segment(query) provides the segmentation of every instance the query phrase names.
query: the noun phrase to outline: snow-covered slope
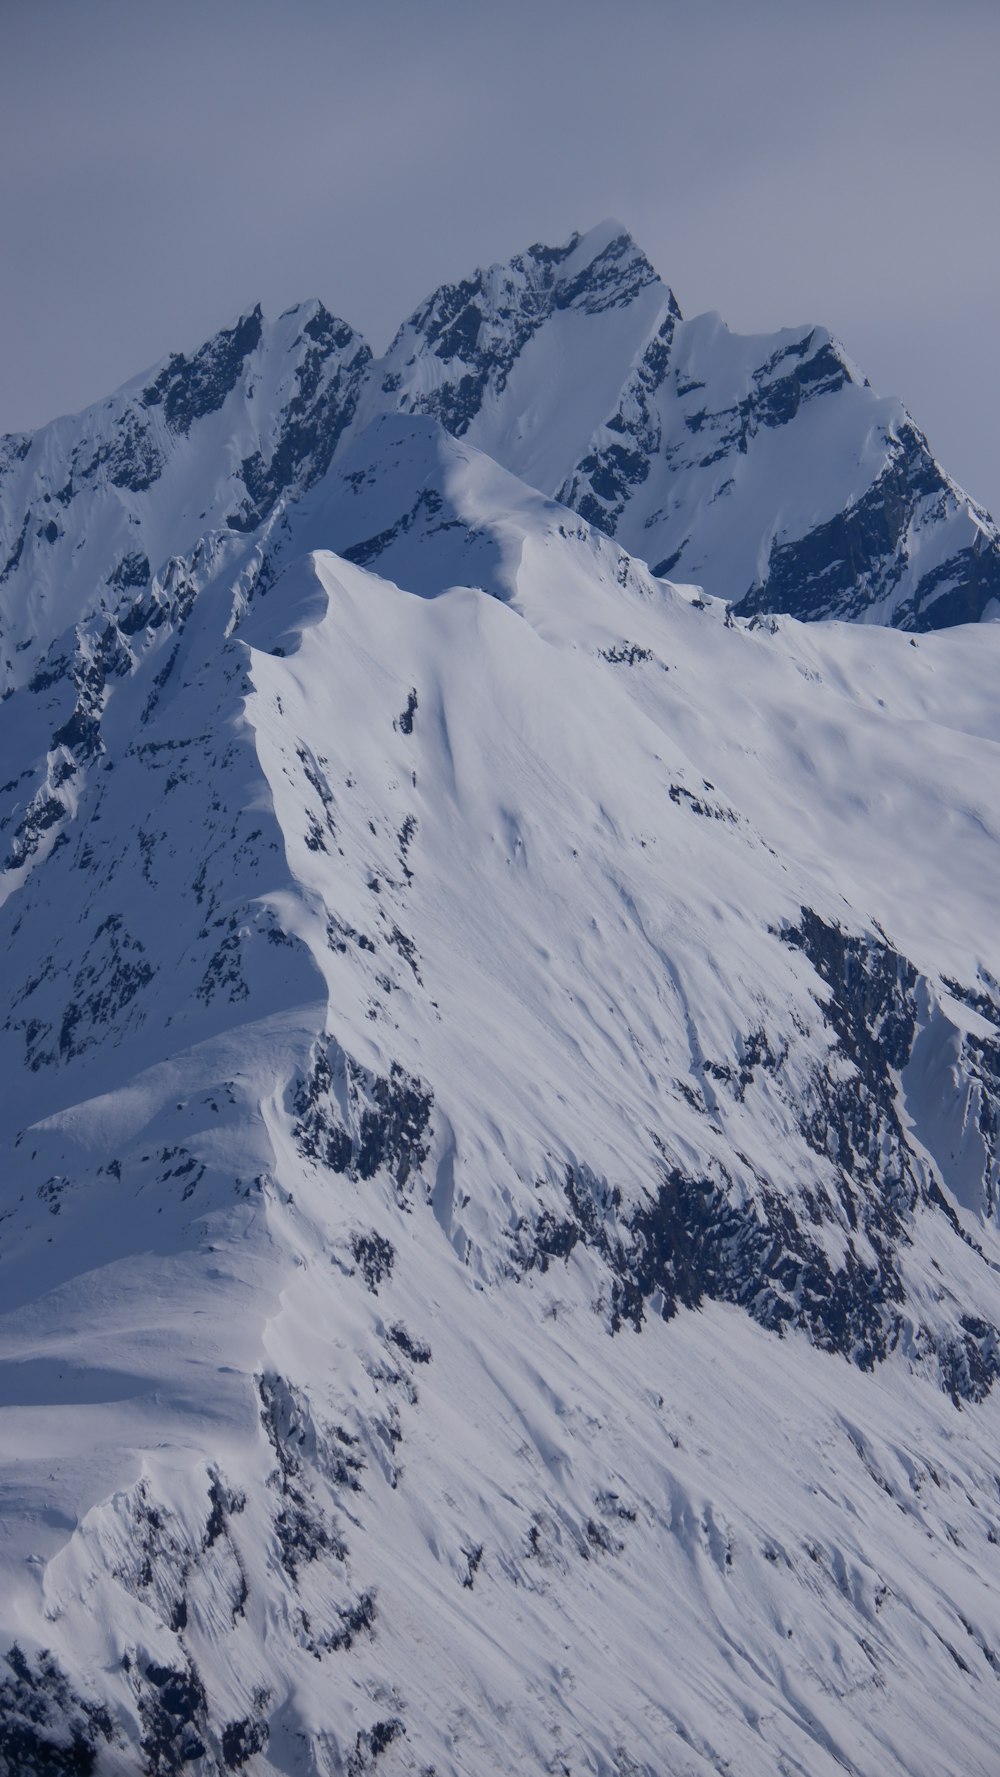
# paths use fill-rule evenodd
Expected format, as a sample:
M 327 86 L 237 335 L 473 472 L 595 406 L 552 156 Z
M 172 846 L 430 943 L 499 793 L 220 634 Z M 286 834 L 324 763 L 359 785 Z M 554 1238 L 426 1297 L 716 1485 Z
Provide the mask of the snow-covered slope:
M 428 415 L 615 539 L 657 572 L 699 584 L 746 615 L 780 609 L 807 620 L 835 616 L 923 631 L 979 619 L 1000 610 L 1000 540 L 994 523 L 942 472 L 901 403 L 877 397 L 829 334 L 816 327 L 742 339 L 711 314 L 684 321 L 674 297 L 621 225 L 607 223 L 556 248 L 539 246 L 431 296 L 401 329 L 385 357 L 376 362 L 360 336 L 316 302 L 292 309 L 271 324 L 255 309 L 188 357 L 176 354 L 89 411 L 27 435 L 0 437 L 0 690 L 27 682 L 70 627 L 104 613 L 122 623 L 209 534 L 263 532 L 381 417 Z
M 978 619 L 1000 596 L 1000 537 L 993 522 L 938 468 L 923 437 L 898 401 L 879 399 L 825 328 L 810 327 L 753 337 L 734 336 L 716 314 L 683 321 L 677 303 L 624 229 L 610 222 L 556 250 L 540 247 L 433 295 L 403 328 L 370 380 L 385 404 L 433 414 L 525 479 L 566 502 L 661 572 L 698 582 L 744 612 L 784 610 L 804 618 L 838 616 L 925 630 Z M 359 414 L 373 411 L 369 392 Z
M 111 616 L 80 619 L 1 709 L 7 979 L 0 1226 L 2 1468 L 0 1770 L 120 1773 L 502 1773 L 980 1774 L 993 1772 L 1000 1705 L 997 1130 L 1000 1089 L 1000 968 L 994 907 L 1000 816 L 997 625 L 914 638 L 886 628 L 733 619 L 724 603 L 661 580 L 607 536 L 426 416 L 392 414 L 351 437 L 300 500 L 277 500 L 261 528 L 216 530 Z
M 188 357 L 176 354 L 102 403 L 75 417 L 57 420 L 39 432 L 0 438 L 0 690 L 29 678 L 50 645 L 70 626 L 97 613 L 120 610 L 134 601 L 173 557 L 186 555 L 212 529 L 254 530 L 285 494 L 301 491 L 324 472 L 353 409 L 371 352 L 358 335 L 314 301 L 291 310 L 269 324 L 257 308 Z

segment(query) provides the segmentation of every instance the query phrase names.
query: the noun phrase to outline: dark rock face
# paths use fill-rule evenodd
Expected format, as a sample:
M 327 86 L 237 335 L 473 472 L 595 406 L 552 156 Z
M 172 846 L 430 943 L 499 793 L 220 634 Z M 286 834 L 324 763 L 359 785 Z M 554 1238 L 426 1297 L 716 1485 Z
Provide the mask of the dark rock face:
M 811 1148 L 835 1162 L 837 1198 L 804 1192 L 796 1202 L 757 1174 L 754 1199 L 747 1203 L 724 1167 L 713 1177 L 692 1176 L 674 1162 L 654 1132 L 656 1183 L 637 1207 L 625 1207 L 620 1191 L 582 1166 L 568 1166 L 562 1183 L 568 1212 L 560 1219 L 548 1212 L 513 1233 L 515 1265 L 545 1270 L 582 1243 L 601 1255 L 610 1273 L 609 1322 L 613 1332 L 627 1322 L 639 1329 L 649 1307 L 667 1318 L 708 1298 L 733 1303 L 775 1333 L 797 1327 L 817 1346 L 870 1370 L 896 1348 L 901 1334 L 906 1296 L 900 1266 L 915 1212 L 926 1208 L 944 1214 L 964 1240 L 953 1209 L 934 1186 L 923 1198 L 898 1110 L 898 1073 L 910 1058 L 918 1023 L 918 971 L 886 943 L 853 937 L 804 907 L 799 925 L 784 930 L 783 941 L 805 953 L 822 985 L 816 995 L 831 1037 L 830 1063 L 814 1074 L 807 1097 L 793 1104 L 801 1133 Z M 1000 1375 L 1000 1329 L 957 1309 L 952 1328 L 944 1333 L 918 1332 L 923 1355 L 935 1361 L 942 1387 L 957 1401 L 983 1399 Z M 970 1039 L 969 1073 L 981 1087 L 980 1118 L 985 1137 L 994 1144 L 1000 1121 L 1000 1045 Z M 751 1033 L 741 1073 L 705 1067 L 743 1099 L 758 1068 L 778 1077 L 786 1056 L 772 1050 L 763 1033 Z M 843 1235 L 843 1258 L 835 1263 L 816 1229 L 835 1224 Z
M 670 472 L 687 467 L 706 469 L 732 455 L 746 456 L 755 431 L 789 424 L 806 401 L 838 389 L 851 379 L 835 348 L 814 330 L 782 347 L 753 373 L 748 392 L 730 406 L 716 410 L 689 405 L 703 385 L 683 379 L 673 362 L 673 343 L 680 312 L 671 296 L 669 313 L 623 389 L 618 408 L 605 427 L 615 440 L 583 458 L 558 495 L 588 521 L 612 535 L 621 534 L 619 528 L 633 491 L 655 473 L 666 475 L 664 494 L 668 494 Z M 652 403 L 672 372 L 685 432 L 705 444 L 692 452 L 688 441 L 665 436 L 662 417 Z M 682 557 L 685 539 L 683 535 L 675 552 L 654 566 L 656 574 L 667 574 Z M 628 535 L 632 547 L 643 554 L 642 540 Z M 682 512 L 677 520 L 683 531 L 691 515 Z
M 204 1687 L 195 1669 L 189 1664 L 175 1668 L 149 1663 L 133 1666 L 132 1676 L 143 1726 L 143 1748 L 146 1777 L 177 1777 L 184 1767 L 206 1754 L 207 1700 Z
M 347 1552 L 346 1545 L 317 1503 L 310 1490 L 301 1455 L 309 1421 L 300 1408 L 293 1391 L 280 1377 L 263 1376 L 258 1381 L 261 1404 L 261 1420 L 278 1461 L 278 1470 L 274 1480 L 281 1502 L 274 1521 L 281 1563 L 290 1580 L 296 1583 L 301 1568 L 325 1557 L 344 1562 Z
M 395 1260 L 395 1250 L 390 1242 L 373 1230 L 370 1234 L 355 1234 L 351 1243 L 353 1257 L 372 1293 L 377 1294 L 379 1285 L 384 1278 L 391 1275 Z
M 113 1742 L 116 1733 L 108 1710 L 78 1697 L 51 1656 L 44 1651 L 32 1663 L 16 1643 L 5 1654 L 6 1673 L 0 1667 L 0 1772 L 5 1777 L 90 1777 L 98 1768 L 99 1749 Z
M 67 1060 L 100 1039 L 93 1033 L 103 1027 L 123 1028 L 122 1014 L 125 1008 L 153 978 L 154 968 L 145 960 L 143 943 L 129 933 L 120 915 L 110 915 L 95 931 L 88 961 L 73 980 L 73 997 L 64 1010 L 58 1042 L 60 1056 Z
M 808 621 L 826 617 L 857 618 L 893 593 L 909 567 L 907 535 L 920 501 L 935 501 L 943 512 L 956 498 L 915 426 L 903 427 L 888 467 L 858 502 L 802 538 L 772 547 L 766 577 L 761 585 L 750 588 L 734 607 L 739 616 L 779 610 Z M 1000 550 L 980 533 L 975 545 L 939 564 L 920 578 L 913 593 L 892 611 L 892 626 L 920 632 L 978 620 L 992 599 L 1000 598 Z
M 386 1079 L 363 1069 L 333 1041 L 317 1054 L 308 1076 L 296 1086 L 291 1104 L 296 1116 L 294 1133 L 301 1152 L 337 1173 L 345 1173 L 355 1179 L 370 1179 L 383 1166 L 391 1175 L 401 1196 L 411 1175 L 427 1156 L 427 1136 L 433 1099 L 429 1090 L 395 1063 Z
M 285 408 L 279 441 L 267 463 L 259 450 L 241 462 L 248 498 L 243 508 L 228 520 L 231 528 L 250 531 L 271 511 L 281 494 L 294 486 L 299 493 L 311 487 L 326 473 L 340 439 L 354 416 L 362 384 L 372 356 L 370 349 L 350 327 L 321 307 L 304 325 L 303 335 L 309 342 L 296 371 L 295 390 Z
M 575 235 L 565 247 L 554 249 L 536 245 L 511 260 L 500 296 L 490 285 L 490 274 L 482 271 L 459 284 L 443 286 L 413 315 L 390 349 L 390 361 L 408 336 L 418 349 L 429 349 L 457 372 L 425 395 L 401 400 L 405 410 L 433 414 L 452 434 L 462 437 L 479 411 L 488 390 L 503 392 L 512 368 L 530 338 L 554 311 L 571 308 L 595 315 L 614 307 L 626 307 L 644 287 L 658 281 L 656 272 L 627 235 L 622 232 L 573 277 L 563 270 L 581 238 Z
M 65 817 L 67 810 L 63 802 L 56 796 L 49 795 L 43 792 L 33 799 L 18 825 L 9 851 L 4 862 L 4 869 L 13 870 L 20 869 L 38 849 L 47 833 Z
M 143 552 L 134 552 L 119 559 L 115 567 L 108 577 L 108 584 L 120 590 L 146 586 L 151 578 L 152 571 L 148 557 Z
M 188 356 L 174 353 L 140 393 L 126 391 L 84 412 L 75 422 L 59 421 L 33 437 L 0 439 L 3 497 L 0 507 L 0 588 L 14 579 L 53 611 L 46 589 L 77 588 L 79 603 L 63 607 L 75 622 L 115 608 L 125 618 L 129 594 L 168 576 L 158 485 L 168 462 L 183 482 L 200 430 L 235 394 L 234 431 L 245 453 L 234 474 L 223 445 L 217 464 L 199 462 L 200 482 L 170 540 L 177 559 L 203 548 L 203 534 L 225 526 L 238 533 L 254 532 L 282 498 L 303 493 L 323 476 L 354 413 L 372 356 L 360 335 L 316 304 L 290 324 L 266 326 L 259 307 Z M 254 401 L 257 369 L 268 363 L 281 390 L 280 406 Z M 37 664 L 53 639 L 51 628 L 39 640 L 31 665 Z M 16 679 L 18 642 L 1 666 Z M 90 511 L 100 510 L 101 524 L 90 526 Z
M 66 480 L 55 496 L 61 506 L 66 507 L 81 494 L 93 489 L 102 479 L 123 492 L 145 493 L 158 480 L 163 468 L 163 460 L 144 416 L 134 406 L 128 406 L 114 435 L 95 447 L 85 435 L 73 449 Z
M 397 719 L 397 725 L 400 732 L 409 735 L 413 733 L 414 719 L 418 706 L 418 698 L 416 688 L 411 688 L 407 700 L 406 706 Z
M 263 328 L 260 305 L 231 328 L 221 331 L 190 358 L 175 353 L 154 382 L 142 392 L 142 403 L 147 408 L 161 405 L 170 430 L 186 436 L 195 421 L 218 410 L 239 379 L 246 358 L 260 344 Z
M 668 314 L 624 386 L 617 409 L 603 429 L 613 437 L 583 457 L 560 491 L 559 498 L 609 535 L 621 535 L 638 554 L 647 554 L 642 538 L 623 522 L 633 492 L 653 475 L 662 480 L 666 500 L 673 472 L 693 469 L 705 470 L 733 456 L 746 456 L 756 431 L 774 429 L 792 422 L 805 402 L 838 390 L 851 380 L 846 366 L 829 340 L 815 329 L 781 346 L 751 375 L 746 392 L 723 409 L 695 404 L 704 384 L 686 378 L 674 361 L 674 342 L 680 312 L 671 295 Z M 680 534 L 676 551 L 653 567 L 656 574 L 666 574 L 682 559 L 691 513 L 681 508 L 675 522 Z M 661 390 L 677 408 L 674 420 L 664 427 L 665 408 L 654 401 Z
M 348 1777 L 362 1777 L 373 1769 L 381 1754 L 399 1737 L 405 1734 L 405 1726 L 399 1717 L 376 1721 L 368 1731 L 359 1731 L 356 1737 L 354 1749 L 348 1758 L 345 1769 Z
M 8 555 L 0 571 L 0 585 L 4 584 L 14 573 L 20 564 L 31 521 L 31 513 L 26 514 Z
M 222 1754 L 227 1768 L 234 1770 L 242 1768 L 255 1753 L 265 1750 L 268 1742 L 269 1732 L 267 1723 L 248 1717 L 228 1723 L 222 1733 Z
M 395 543 L 412 531 L 420 521 L 435 517 L 441 510 L 443 503 L 435 489 L 425 489 L 419 495 L 411 508 L 402 514 L 395 523 L 372 536 L 343 549 L 342 553 L 346 559 L 357 565 L 365 567 L 371 566 Z

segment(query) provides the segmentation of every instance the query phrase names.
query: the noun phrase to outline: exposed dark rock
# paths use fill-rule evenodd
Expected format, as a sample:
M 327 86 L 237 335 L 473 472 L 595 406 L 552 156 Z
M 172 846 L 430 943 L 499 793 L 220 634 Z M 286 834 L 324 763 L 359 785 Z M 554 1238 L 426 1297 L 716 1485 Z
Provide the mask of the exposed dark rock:
M 397 719 L 396 725 L 403 734 L 408 735 L 413 733 L 414 718 L 418 705 L 418 701 L 416 689 L 409 691 L 406 707 Z
M 427 1154 L 426 1138 L 433 1099 L 429 1090 L 394 1063 L 387 1078 L 377 1076 L 357 1064 L 332 1040 L 316 1054 L 310 1073 L 295 1088 L 291 1104 L 296 1116 L 294 1133 L 301 1152 L 335 1171 L 359 1179 L 370 1179 L 382 1166 L 390 1173 L 400 1193 L 404 1192 L 411 1172 L 419 1168 Z
M 346 1544 L 314 1497 L 302 1455 L 304 1448 L 313 1462 L 316 1454 L 316 1437 L 310 1416 L 288 1383 L 283 1378 L 269 1374 L 258 1378 L 262 1423 L 279 1463 L 274 1480 L 282 1499 L 274 1520 L 280 1562 L 294 1585 L 301 1568 L 325 1556 L 343 1563 L 347 1554 Z
M 371 1592 L 364 1592 L 349 1606 L 339 1610 L 340 1628 L 326 1639 L 325 1648 L 329 1651 L 349 1650 L 360 1635 L 373 1633 L 376 1616 L 375 1598 Z
M 402 1324 L 397 1323 L 388 1329 L 388 1338 L 414 1362 L 420 1364 L 426 1364 L 431 1361 L 432 1353 L 429 1345 L 423 1341 L 413 1338 Z
M 829 617 L 855 618 L 896 589 L 909 565 L 906 537 L 919 502 L 931 499 L 954 502 L 954 495 L 917 429 L 909 423 L 899 429 L 887 467 L 861 499 L 803 537 L 772 546 L 765 577 L 734 605 L 737 615 L 780 611 L 808 621 Z M 918 632 L 978 620 L 992 599 L 1000 597 L 1000 549 L 980 535 L 975 545 L 923 575 L 910 598 L 897 604 L 890 621 L 897 627 Z
M 282 493 L 293 487 L 302 492 L 315 484 L 327 470 L 340 439 L 354 415 L 362 383 L 372 356 L 369 348 L 352 329 L 321 306 L 302 329 L 311 342 L 296 371 L 296 389 L 286 406 L 279 441 L 269 461 L 265 462 L 259 451 L 242 461 L 242 471 L 249 498 L 246 507 L 229 519 L 232 529 L 252 530 L 272 509 Z
M 201 980 L 194 995 L 207 1006 L 217 997 L 224 993 L 229 1003 L 237 1003 L 248 998 L 251 992 L 242 969 L 243 940 L 239 920 L 233 915 L 225 923 L 227 936 L 222 938 L 209 960 Z
M 150 582 L 152 572 L 147 554 L 141 552 L 134 552 L 119 559 L 114 568 L 108 576 L 108 584 L 122 590 L 145 586 Z
M 26 513 L 21 528 L 6 561 L 0 569 L 0 586 L 16 571 L 20 563 L 31 520 L 31 513 Z
M 443 503 L 441 497 L 433 488 L 422 490 L 412 506 L 391 525 L 376 534 L 339 550 L 344 558 L 359 566 L 367 567 L 377 560 L 394 542 L 414 529 L 418 522 L 437 515 L 442 509 Z
M 948 991 L 962 1003 L 976 1011 L 989 1022 L 1000 1030 L 1000 986 L 989 976 L 980 971 L 980 986 L 971 988 L 949 977 L 943 977 L 943 984 Z
M 32 1663 L 15 1642 L 5 1654 L 6 1673 L 0 1667 L 0 1777 L 89 1777 L 97 1771 L 100 1748 L 115 1742 L 115 1728 L 107 1708 L 78 1697 L 49 1652 L 41 1651 Z
M 633 665 L 650 661 L 653 657 L 650 649 L 639 645 L 625 642 L 600 650 L 601 657 L 610 663 Z
M 467 1569 L 466 1573 L 462 1580 L 463 1588 L 470 1590 L 474 1589 L 475 1577 L 480 1567 L 483 1558 L 484 1548 L 482 1544 L 475 1544 L 463 1551 L 466 1555 Z
M 69 1060 L 101 1040 L 104 1031 L 113 1028 L 119 1036 L 123 1032 L 122 1012 L 154 977 L 155 968 L 145 960 L 145 947 L 139 939 L 129 934 L 120 915 L 108 916 L 95 930 L 88 952 L 88 959 L 73 979 L 72 997 L 64 1009 L 59 1037 L 59 1050 L 62 1060 Z
M 162 474 L 163 461 L 146 419 L 131 406 L 123 416 L 113 437 L 105 441 L 88 457 L 85 442 L 78 446 L 72 457 L 68 482 L 61 496 L 64 504 L 79 494 L 83 488 L 100 480 L 102 470 L 111 485 L 125 491 L 146 492 Z
M 367 1731 L 359 1731 L 356 1737 L 355 1746 L 346 1763 L 346 1777 L 361 1777 L 373 1769 L 380 1756 L 394 1740 L 405 1733 L 405 1727 L 401 1719 L 394 1717 L 389 1719 L 378 1721 Z
M 185 1767 L 206 1753 L 208 1705 L 203 1683 L 190 1661 L 175 1668 L 148 1661 L 143 1667 L 133 1662 L 130 1673 L 143 1725 L 142 1750 L 145 1758 L 144 1777 L 178 1777 Z
M 562 1183 L 568 1212 L 560 1219 L 547 1210 L 514 1231 L 515 1264 L 544 1270 L 583 1243 L 601 1255 L 610 1273 L 610 1325 L 640 1327 L 650 1304 L 665 1318 L 710 1298 L 734 1303 L 771 1331 L 798 1328 L 816 1345 L 870 1370 L 896 1347 L 902 1322 L 904 1287 L 898 1263 L 919 1205 L 945 1213 L 963 1239 L 954 1211 L 935 1187 L 922 1196 L 897 1105 L 899 1072 L 909 1060 L 917 1030 L 919 977 L 912 964 L 879 939 L 854 936 L 804 908 L 798 925 L 783 930 L 784 941 L 806 953 L 821 985 L 816 996 L 831 1038 L 830 1063 L 815 1071 L 806 1096 L 788 1100 L 806 1142 L 835 1166 L 836 1202 L 804 1191 L 796 1201 L 758 1174 L 749 1201 L 721 1165 L 715 1177 L 689 1175 L 656 1137 L 658 1182 L 636 1206 L 624 1207 L 620 1192 L 580 1165 L 567 1167 Z M 984 1398 L 1000 1375 L 1000 1331 L 975 1317 L 957 1313 L 952 1331 L 921 1331 L 923 1355 L 935 1361 L 942 1385 L 955 1400 Z M 743 1101 L 759 1069 L 779 1083 L 788 1051 L 758 1029 L 744 1038 L 739 1066 L 707 1062 L 704 1069 Z M 968 1037 L 968 1072 L 981 1086 L 980 1119 L 984 1139 L 996 1153 L 1000 1126 L 1000 1044 Z M 835 1262 L 814 1226 L 833 1221 L 840 1230 L 844 1256 Z
M 96 756 L 100 750 L 100 720 L 79 703 L 67 721 L 54 731 L 52 738 L 53 747 L 64 746 L 80 760 L 90 759 Z
M 228 1769 L 240 1769 L 255 1753 L 266 1750 L 270 1731 L 267 1722 L 249 1716 L 225 1725 L 221 1738 L 223 1758 Z
M 143 391 L 141 399 L 146 408 L 161 405 L 170 430 L 186 435 L 195 421 L 218 410 L 238 381 L 246 359 L 259 343 L 262 335 L 262 314 L 259 306 L 230 329 L 221 331 L 190 358 L 174 353 L 155 381 Z
M 300 1568 L 315 1561 L 321 1556 L 330 1556 L 343 1562 L 347 1552 L 345 1543 L 329 1525 L 306 1494 L 294 1486 L 287 1486 L 285 1502 L 274 1519 L 282 1564 L 293 1582 L 297 1580 Z
M 665 455 L 668 464 L 676 447 L 664 440 L 661 421 L 650 399 L 666 380 L 672 361 L 673 338 L 680 313 L 671 299 L 671 308 L 658 333 L 624 387 L 618 410 L 604 429 L 614 436 L 584 456 L 561 490 L 559 498 L 595 526 L 614 536 L 634 490 L 647 480 L 655 461 Z M 833 345 L 814 331 L 784 346 L 752 375 L 750 391 L 731 407 L 711 413 L 706 407 L 682 413 L 689 434 L 704 434 L 712 443 L 698 463 L 701 468 L 722 460 L 731 452 L 746 454 L 750 438 L 759 427 L 772 428 L 792 421 L 804 400 L 836 390 L 851 378 Z M 652 569 L 657 577 L 666 576 L 682 557 L 684 544 Z M 677 394 L 682 397 L 703 387 L 700 383 L 677 384 Z
M 554 249 L 537 245 L 511 260 L 511 273 L 497 303 L 487 291 L 488 274 L 481 272 L 457 285 L 444 285 L 414 315 L 408 325 L 445 362 L 456 367 L 455 373 L 435 388 L 414 398 L 410 410 L 433 414 L 452 434 L 462 437 L 477 414 L 489 389 L 502 392 L 514 364 L 532 335 L 554 311 L 573 308 L 592 314 L 630 303 L 644 286 L 656 281 L 656 273 L 626 233 L 615 238 L 573 278 L 565 277 L 562 268 L 579 243 L 576 235 L 565 247 Z
M 67 815 L 67 808 L 61 800 L 44 792 L 33 798 L 15 831 L 10 850 L 5 860 L 4 870 L 14 870 L 20 868 L 38 849 L 45 834 Z
M 356 1234 L 352 1237 L 351 1248 L 355 1261 L 361 1270 L 368 1288 L 375 1294 L 383 1279 L 391 1274 L 395 1257 L 395 1251 L 390 1242 L 373 1230 L 367 1234 Z

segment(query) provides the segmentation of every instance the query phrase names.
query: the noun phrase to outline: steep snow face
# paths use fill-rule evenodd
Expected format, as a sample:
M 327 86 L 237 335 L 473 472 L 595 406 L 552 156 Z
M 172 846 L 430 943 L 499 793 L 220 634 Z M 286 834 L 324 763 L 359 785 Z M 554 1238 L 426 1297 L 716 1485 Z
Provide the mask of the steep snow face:
M 436 293 L 407 323 L 374 374 L 361 414 L 367 420 L 381 404 L 436 415 L 449 430 L 486 450 L 519 476 L 571 506 L 662 573 L 700 583 L 744 612 L 785 610 L 808 620 L 833 615 L 922 631 L 978 619 L 1000 596 L 1000 536 L 991 520 L 942 472 L 901 404 L 878 398 L 830 335 L 817 327 L 752 337 L 734 336 L 715 314 L 683 322 L 676 301 L 622 228 L 608 224 L 558 250 L 540 248 Z
M 778 609 L 809 619 L 837 616 L 920 631 L 978 619 L 1000 600 L 1000 541 L 994 524 L 941 471 L 902 406 L 876 397 L 830 335 L 818 327 L 740 339 L 711 314 L 684 322 L 673 295 L 620 224 L 608 223 L 559 247 L 540 246 L 434 293 L 402 327 L 385 357 L 376 364 L 360 335 L 313 302 L 266 323 L 257 308 L 187 357 L 177 354 L 82 415 L 0 441 L 0 689 L 30 680 L 53 643 L 71 626 L 105 613 L 118 621 L 213 529 L 255 535 L 382 417 L 427 415 L 550 497 L 557 497 L 661 573 L 700 583 L 746 615 Z
M 994 907 L 1000 813 L 995 625 L 914 639 L 888 629 L 734 620 L 723 603 L 655 578 L 615 542 L 422 415 L 381 419 L 260 532 L 208 539 L 121 623 L 79 623 L 47 670 L 0 705 L 9 855 L 1 920 L 12 992 L 2 1036 L 0 1412 L 5 1423 L 0 1767 L 158 1774 L 600 1772 L 992 1773 L 997 1735 L 1000 971 Z
M 289 311 L 269 324 L 257 308 L 188 357 L 176 355 L 83 414 L 54 422 L 37 433 L 0 439 L 0 676 L 3 688 L 28 680 L 53 641 L 69 627 L 98 613 L 116 614 L 135 601 L 172 557 L 184 556 L 213 528 L 253 531 L 283 496 L 309 486 L 325 469 L 354 408 L 370 352 L 358 335 L 315 302 Z
M 877 398 L 828 332 L 818 327 L 742 339 L 711 314 L 677 326 L 669 361 L 655 345 L 625 386 L 621 400 L 559 492 L 563 499 L 653 563 L 655 571 L 701 582 L 744 613 L 783 611 L 808 619 L 833 616 L 923 631 L 978 619 L 1000 592 L 1000 538 L 993 523 L 938 469 L 923 438 L 899 402 Z
M 384 360 L 373 368 L 370 390 L 359 411 L 359 429 L 378 411 L 431 414 L 452 432 L 491 454 L 518 476 L 550 493 L 555 491 L 593 433 L 613 411 L 623 384 L 652 335 L 668 340 L 679 313 L 673 297 L 626 232 L 617 224 L 607 223 L 557 249 L 536 245 L 506 265 L 495 265 L 454 286 L 443 286 L 401 328 Z

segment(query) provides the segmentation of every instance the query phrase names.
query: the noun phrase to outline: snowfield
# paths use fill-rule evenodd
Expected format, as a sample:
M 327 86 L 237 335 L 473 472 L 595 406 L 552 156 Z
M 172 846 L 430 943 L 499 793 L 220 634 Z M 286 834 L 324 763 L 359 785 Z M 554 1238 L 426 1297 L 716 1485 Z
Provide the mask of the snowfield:
M 905 429 L 820 334 L 776 337 L 783 366 L 820 363 L 792 415 L 733 446 L 738 523 L 716 522 L 690 465 L 663 467 L 663 435 L 614 523 L 593 508 L 623 387 L 652 403 L 652 337 L 718 414 L 768 356 L 680 313 L 638 251 L 610 226 L 432 297 L 374 370 L 359 338 L 315 304 L 141 378 L 110 402 L 108 428 L 147 423 L 164 470 L 138 491 L 135 448 L 61 504 L 53 497 L 87 416 L 9 449 L 15 518 L 57 505 L 66 534 L 47 544 L 32 519 L 2 592 L 9 691 L 1 706 L 4 956 L 0 1208 L 0 1773 L 485 1777 L 514 1772 L 600 1777 L 994 1777 L 1000 1721 L 1000 954 L 995 907 L 1000 848 L 1000 625 L 924 622 L 966 542 L 987 576 L 996 532 L 918 452 L 908 547 L 879 533 L 851 583 L 857 624 L 739 610 L 763 537 L 802 540 L 811 449 L 810 536 L 866 500 Z M 663 579 L 646 504 L 674 487 L 705 586 Z M 864 408 L 868 452 L 837 482 L 828 451 Z M 108 566 L 134 534 L 134 579 Z

